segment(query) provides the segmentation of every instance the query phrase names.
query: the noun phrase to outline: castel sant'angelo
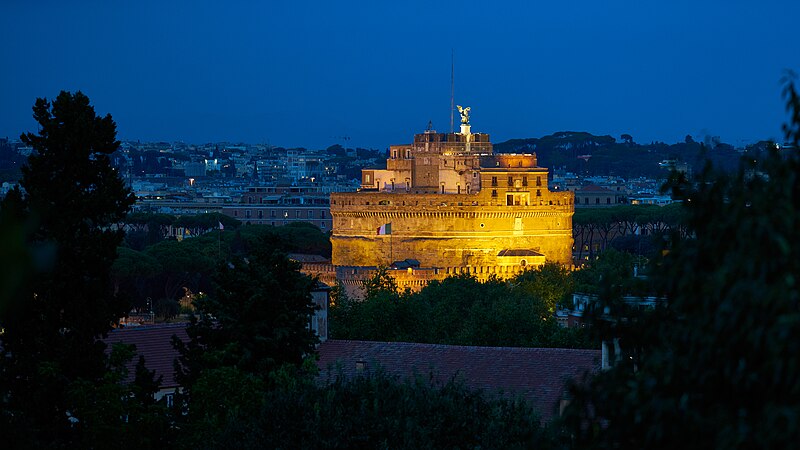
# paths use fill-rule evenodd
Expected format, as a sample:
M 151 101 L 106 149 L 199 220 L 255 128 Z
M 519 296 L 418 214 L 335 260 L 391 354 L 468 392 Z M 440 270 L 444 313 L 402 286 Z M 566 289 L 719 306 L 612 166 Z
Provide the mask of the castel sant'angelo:
M 330 206 L 333 220 L 332 237 L 332 265 L 321 271 L 323 280 L 331 282 L 332 274 L 351 293 L 357 295 L 358 286 L 380 266 L 387 266 L 401 288 L 419 289 L 432 279 L 442 279 L 453 274 L 470 273 L 482 280 L 494 275 L 506 279 L 528 268 L 550 261 L 571 266 L 573 198 L 571 191 L 551 192 L 548 188 L 548 169 L 538 166 L 536 154 L 495 154 L 488 134 L 471 132 L 469 109 L 458 106 L 461 117 L 460 133 L 441 133 L 431 130 L 415 135 L 413 144 L 391 146 L 385 169 L 363 169 L 362 188 L 356 193 L 331 193 Z

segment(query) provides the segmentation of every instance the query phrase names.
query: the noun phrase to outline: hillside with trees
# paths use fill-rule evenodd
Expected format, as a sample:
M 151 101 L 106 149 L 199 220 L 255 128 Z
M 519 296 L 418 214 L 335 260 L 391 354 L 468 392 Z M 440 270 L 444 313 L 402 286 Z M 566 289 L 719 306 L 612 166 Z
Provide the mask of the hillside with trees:
M 647 177 L 654 178 L 665 178 L 668 172 L 659 166 L 660 161 L 673 160 L 687 163 L 698 171 L 707 159 L 717 167 L 727 170 L 735 168 L 741 155 L 730 145 L 711 139 L 703 143 L 697 142 L 688 134 L 684 141 L 670 145 L 659 142 L 644 144 L 636 143 L 631 135 L 625 134 L 620 137 L 620 141 L 609 135 L 597 136 L 584 132 L 563 131 L 539 138 L 515 139 L 495 144 L 494 151 L 500 153 L 536 153 L 543 166 L 553 169 L 561 169 L 578 174 L 590 176 L 619 176 L 625 178 Z M 747 152 L 759 152 L 762 146 L 756 145 L 749 147 Z

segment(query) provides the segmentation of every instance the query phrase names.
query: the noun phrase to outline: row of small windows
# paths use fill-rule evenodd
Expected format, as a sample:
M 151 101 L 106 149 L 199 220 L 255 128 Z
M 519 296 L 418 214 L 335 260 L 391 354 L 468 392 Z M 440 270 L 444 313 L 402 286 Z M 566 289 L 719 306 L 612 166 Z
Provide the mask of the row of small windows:
M 283 210 L 283 214 L 279 216 L 274 209 L 269 209 L 269 217 L 272 218 L 280 217 L 287 218 L 292 215 L 296 218 L 306 218 L 311 219 L 315 218 L 326 219 L 326 210 L 319 210 L 317 215 L 314 210 L 308 210 L 304 212 L 303 210 L 295 210 L 293 215 L 289 210 Z M 252 210 L 248 209 L 244 211 L 244 217 L 248 219 L 253 217 Z M 257 219 L 263 219 L 265 215 L 263 209 L 259 209 L 257 212 Z M 239 210 L 234 210 L 233 213 L 234 217 L 239 217 Z
M 584 197 L 584 204 L 588 205 L 590 202 L 590 201 L 589 197 Z M 595 197 L 595 204 L 601 204 L 601 198 L 597 197 L 596 199 Z M 611 204 L 612 202 L 610 197 L 607 197 L 605 203 L 607 204 Z
M 491 187 L 498 187 L 498 177 L 491 177 Z M 509 176 L 507 180 L 507 186 L 515 186 L 515 181 L 513 177 Z M 521 186 L 528 186 L 528 176 L 523 176 L 521 180 Z M 541 176 L 536 176 L 536 186 L 541 188 L 542 184 Z
M 248 197 L 243 197 L 240 203 L 255 204 L 269 204 L 274 202 L 264 201 L 264 198 L 260 197 L 246 196 Z M 328 203 L 327 199 L 315 198 L 306 198 L 304 203 L 309 204 L 323 205 L 327 205 Z M 291 204 L 299 204 L 303 200 L 296 198 L 289 202 Z
M 287 225 L 289 222 L 285 220 L 283 221 L 271 221 L 268 225 L 274 226 Z M 315 222 L 309 222 L 311 223 L 319 226 L 323 230 L 327 228 L 327 225 L 325 221 L 321 221 L 317 223 Z M 246 223 L 248 225 L 252 224 L 248 220 Z

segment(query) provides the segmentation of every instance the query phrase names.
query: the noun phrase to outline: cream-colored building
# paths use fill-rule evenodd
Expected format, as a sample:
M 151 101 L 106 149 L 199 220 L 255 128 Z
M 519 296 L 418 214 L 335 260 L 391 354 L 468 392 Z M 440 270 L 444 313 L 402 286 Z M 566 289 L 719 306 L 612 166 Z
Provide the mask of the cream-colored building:
M 482 279 L 494 274 L 505 279 L 527 268 L 551 261 L 571 266 L 572 232 L 572 216 L 574 212 L 574 194 L 570 192 L 551 192 L 548 188 L 548 169 L 538 166 L 536 154 L 494 154 L 488 134 L 471 133 L 468 116 L 463 115 L 460 133 L 438 133 L 432 130 L 416 135 L 412 144 L 391 146 L 386 170 L 362 170 L 362 189 L 357 193 L 331 193 L 333 264 L 338 279 L 347 285 L 352 277 L 362 279 L 366 269 L 409 259 L 419 261 L 419 267 L 404 269 L 402 279 L 409 279 L 409 287 L 419 286 L 413 280 L 413 270 L 425 271 L 424 279 L 442 278 L 455 273 L 471 273 Z

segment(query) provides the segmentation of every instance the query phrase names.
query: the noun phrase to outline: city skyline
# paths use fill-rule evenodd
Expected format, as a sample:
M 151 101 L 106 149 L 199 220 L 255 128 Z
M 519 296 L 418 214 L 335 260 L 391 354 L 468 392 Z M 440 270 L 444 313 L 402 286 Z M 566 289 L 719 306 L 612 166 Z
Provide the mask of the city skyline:
M 688 133 L 700 139 L 709 134 L 734 145 L 770 138 L 782 141 L 781 125 L 786 119 L 780 81 L 786 69 L 798 69 L 799 52 L 792 37 L 792 20 L 800 11 L 800 5 L 786 1 L 761 2 L 757 7 L 740 2 L 672 2 L 668 5 L 648 5 L 623 1 L 542 5 L 512 2 L 489 8 L 478 2 L 379 4 L 356 2 L 347 5 L 310 2 L 254 4 L 236 1 L 223 6 L 208 2 L 159 4 L 151 1 L 123 7 L 97 2 L 80 2 L 76 5 L 11 1 L 0 7 L 0 38 L 8 44 L 0 47 L 0 59 L 6 62 L 0 81 L 0 137 L 17 138 L 21 132 L 36 130 L 30 111 L 36 97 L 54 98 L 60 90 L 82 91 L 90 97 L 99 114 L 113 114 L 121 139 L 202 143 L 222 141 L 260 143 L 290 147 L 324 148 L 337 143 L 350 147 L 384 148 L 405 142 L 409 132 L 423 131 L 430 120 L 438 131 L 449 131 L 451 53 L 455 61 L 455 103 L 472 107 L 473 131 L 491 133 L 494 143 L 570 130 L 612 135 L 631 134 L 636 142 L 678 142 Z

